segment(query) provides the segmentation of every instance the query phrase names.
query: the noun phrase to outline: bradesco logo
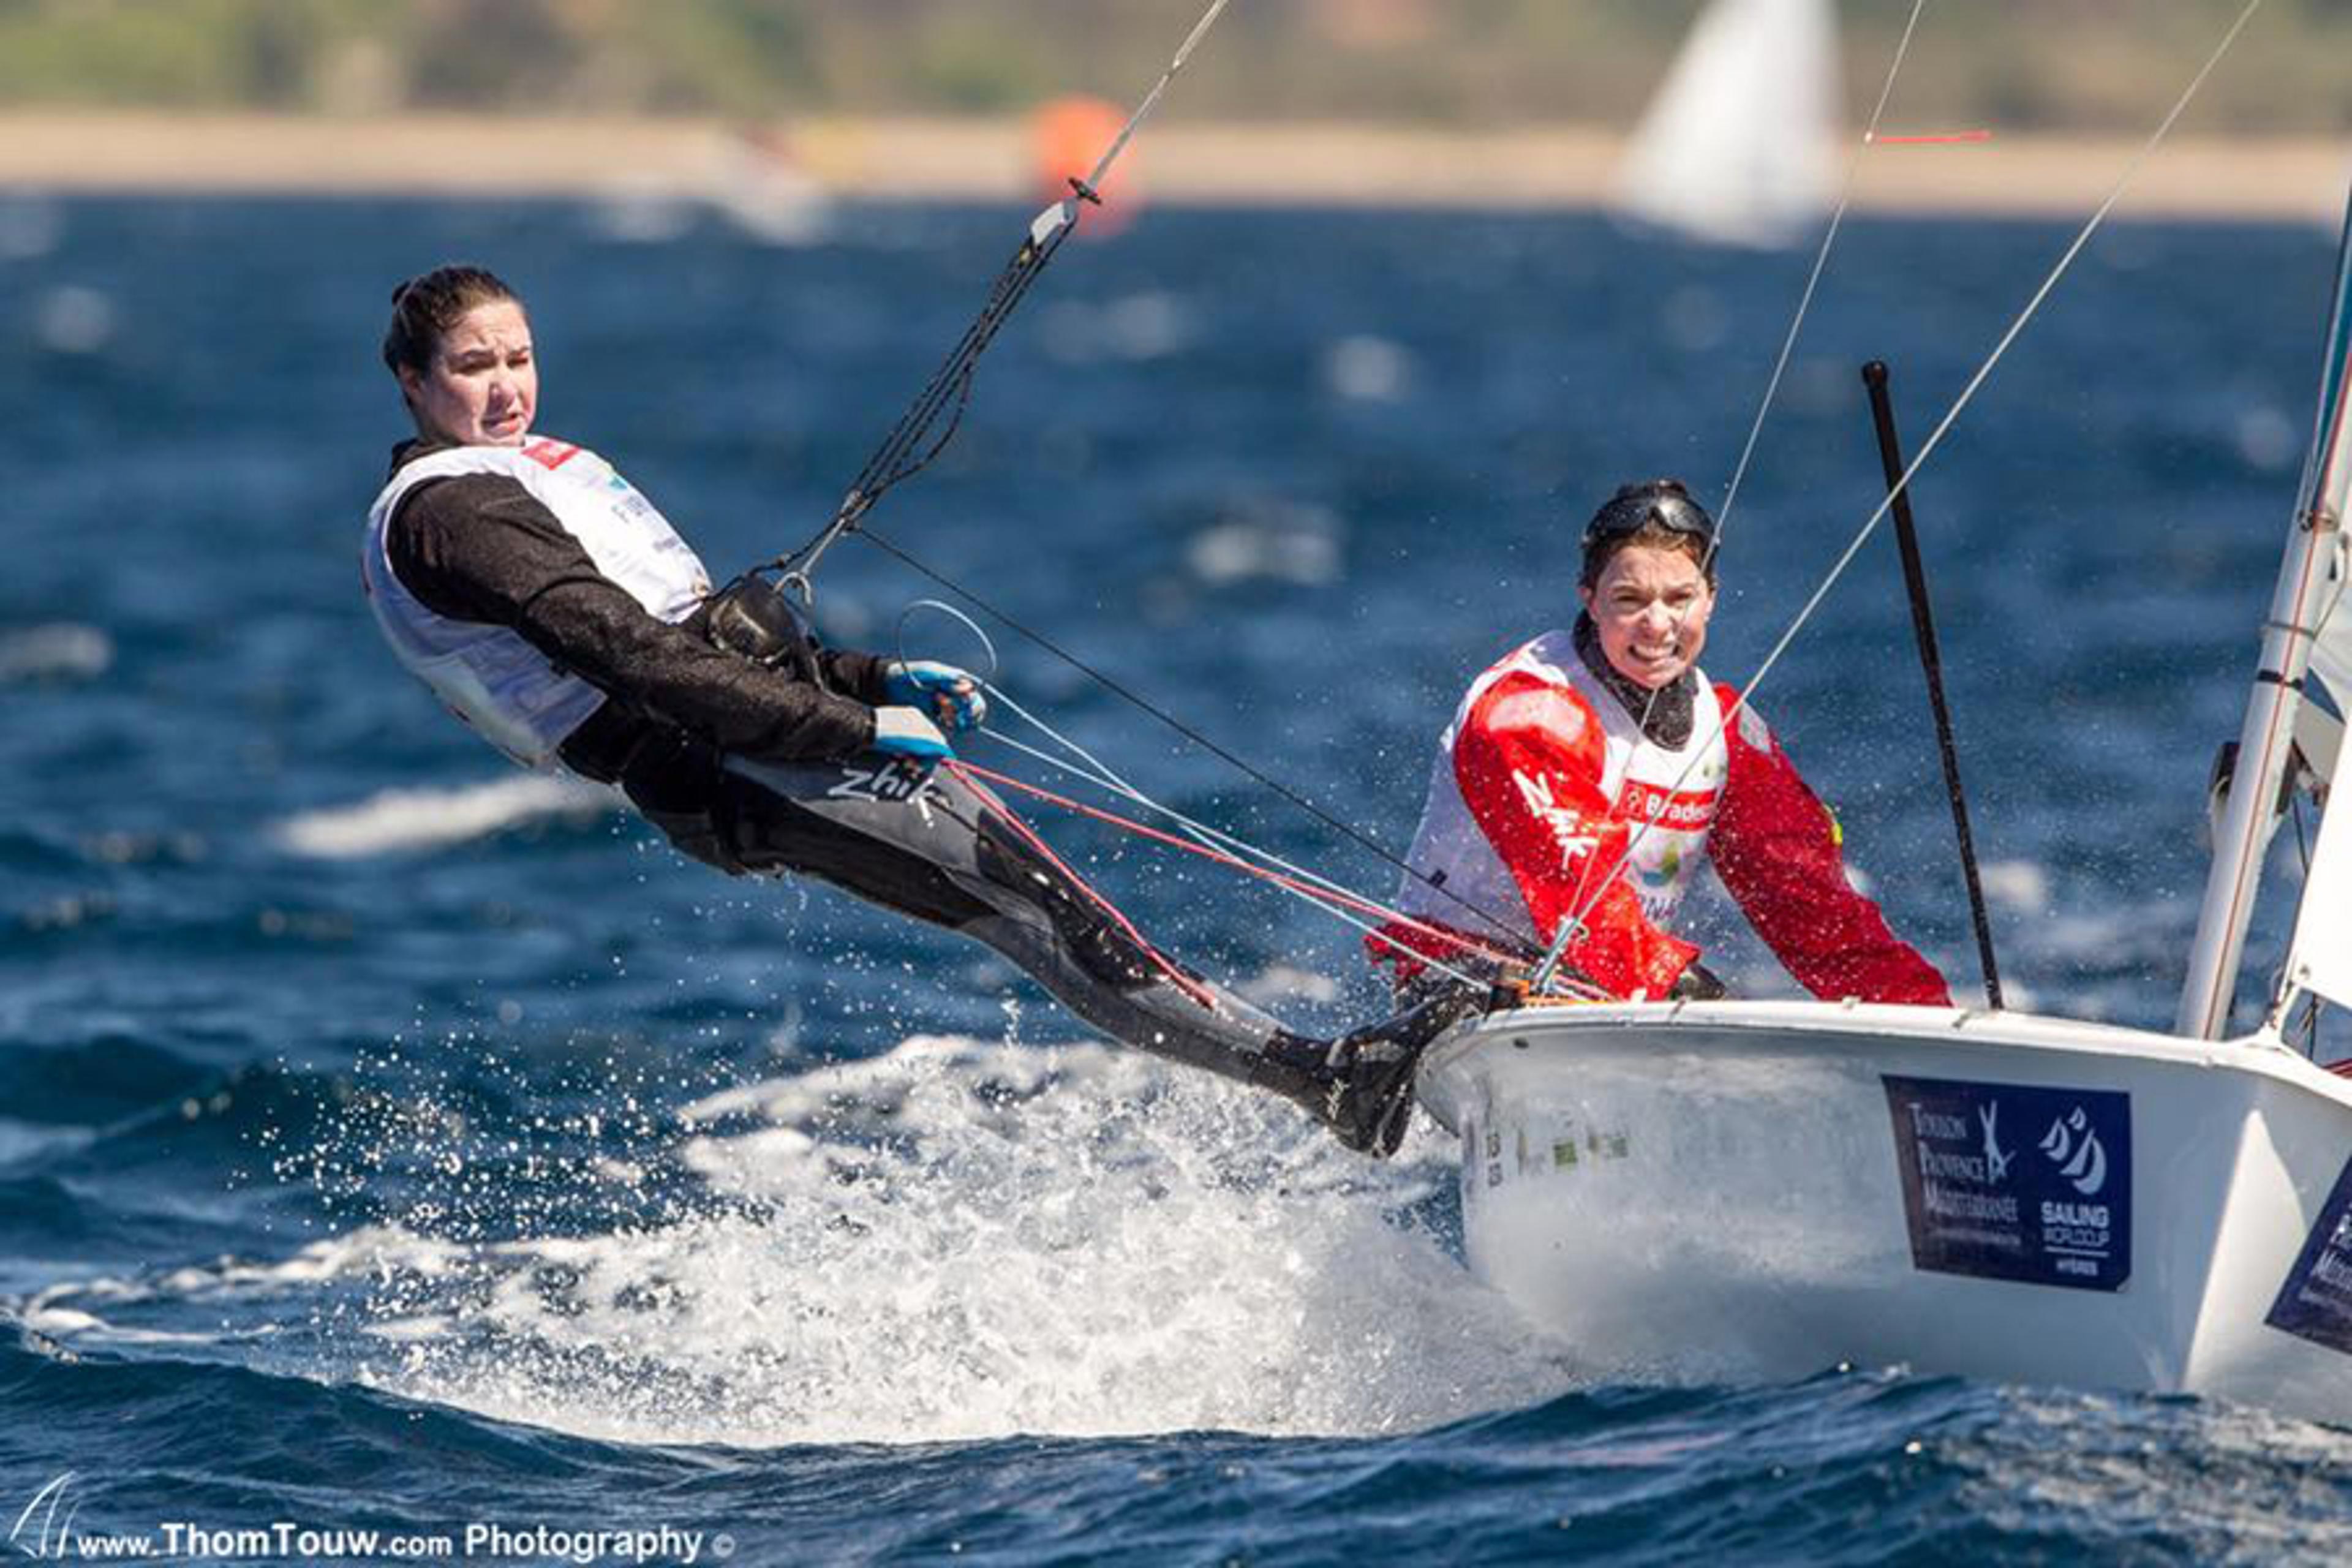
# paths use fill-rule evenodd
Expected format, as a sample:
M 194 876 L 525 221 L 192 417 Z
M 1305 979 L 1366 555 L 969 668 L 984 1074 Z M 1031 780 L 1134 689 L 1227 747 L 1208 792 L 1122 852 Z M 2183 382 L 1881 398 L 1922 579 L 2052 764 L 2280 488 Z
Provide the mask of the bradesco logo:
M 2100 1290 L 2118 1289 L 2129 1274 L 2129 1097 L 2111 1091 L 1894 1078 L 1885 1079 L 1915 1266 L 1925 1270 Z
M 1715 813 L 1717 795 L 1714 791 L 1673 792 L 1635 780 L 1626 781 L 1619 805 L 1620 815 L 1635 823 L 1654 823 L 1656 826 L 1680 831 L 1694 831 L 1708 826 Z

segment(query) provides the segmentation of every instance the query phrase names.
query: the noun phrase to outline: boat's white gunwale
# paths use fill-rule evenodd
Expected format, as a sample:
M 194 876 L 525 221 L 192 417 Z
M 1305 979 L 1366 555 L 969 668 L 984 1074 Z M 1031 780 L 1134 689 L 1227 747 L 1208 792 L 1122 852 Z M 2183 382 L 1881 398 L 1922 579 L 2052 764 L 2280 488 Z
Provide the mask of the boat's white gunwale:
M 2116 1026 L 2015 1012 L 1863 1004 L 1761 1000 L 1705 1003 L 1637 1003 L 1520 1009 L 1493 1014 L 1441 1040 L 1425 1058 L 1419 1075 L 1424 1085 L 1471 1054 L 1507 1040 L 1525 1039 L 1529 1049 L 1554 1050 L 1636 1034 L 1657 1045 L 1678 1037 L 1696 1048 L 1720 1048 L 1724 1035 L 1771 1035 L 1784 1042 L 1807 1036 L 1886 1038 L 1924 1045 L 1974 1045 L 2117 1057 L 2268 1076 L 2352 1108 L 2352 1082 L 2313 1063 L 2267 1031 L 2216 1042 Z

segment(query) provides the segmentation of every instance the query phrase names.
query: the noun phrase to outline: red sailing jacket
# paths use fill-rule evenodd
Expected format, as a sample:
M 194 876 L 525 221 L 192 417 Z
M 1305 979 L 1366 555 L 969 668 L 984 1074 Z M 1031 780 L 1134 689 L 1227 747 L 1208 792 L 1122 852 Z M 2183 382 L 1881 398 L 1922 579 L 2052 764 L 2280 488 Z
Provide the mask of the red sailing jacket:
M 1517 650 L 1475 682 L 1442 743 L 1427 806 L 1401 904 L 1417 921 L 1477 934 L 1466 904 L 1508 921 L 1517 937 L 1542 947 L 1563 921 L 1582 910 L 1586 934 L 1565 948 L 1566 962 L 1615 994 L 1663 996 L 1700 952 L 1666 930 L 1700 858 L 1705 856 L 1752 925 L 1790 973 L 1817 997 L 1949 1006 L 1949 993 L 1938 972 L 1892 933 L 1878 909 L 1846 880 L 1837 826 L 1758 716 L 1741 707 L 1728 724 L 1738 693 L 1701 682 L 1691 740 L 1674 751 L 1647 741 L 1620 703 L 1584 668 L 1566 633 L 1553 633 Z M 1401 979 L 1420 967 L 1399 947 L 1446 958 L 1445 945 L 1393 922 L 1368 942 L 1376 959 L 1397 963 Z M 1648 833 L 1634 832 L 1643 816 L 1654 818 Z

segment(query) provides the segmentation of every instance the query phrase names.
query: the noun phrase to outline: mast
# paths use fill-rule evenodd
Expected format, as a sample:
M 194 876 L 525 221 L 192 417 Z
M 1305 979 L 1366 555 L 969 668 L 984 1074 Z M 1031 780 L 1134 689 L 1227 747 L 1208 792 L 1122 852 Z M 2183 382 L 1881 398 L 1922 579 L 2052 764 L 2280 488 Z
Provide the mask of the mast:
M 2345 522 L 2347 493 L 2352 493 L 2352 403 L 2347 403 L 2346 381 L 2352 343 L 2352 212 L 2347 212 L 2326 342 L 2317 419 L 2284 556 L 2263 633 L 2261 656 L 2242 730 L 2235 776 L 2230 787 L 2190 958 L 2177 1029 L 2181 1036 L 2218 1039 L 2226 1028 L 2267 836 L 2264 830 L 2284 773 L 2315 631 L 2327 608 L 2328 568 Z

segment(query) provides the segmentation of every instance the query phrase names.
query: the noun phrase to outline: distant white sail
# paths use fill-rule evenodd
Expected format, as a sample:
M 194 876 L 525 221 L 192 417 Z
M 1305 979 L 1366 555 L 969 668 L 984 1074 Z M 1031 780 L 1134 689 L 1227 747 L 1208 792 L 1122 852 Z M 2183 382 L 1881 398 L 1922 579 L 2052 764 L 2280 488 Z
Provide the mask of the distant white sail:
M 1837 67 L 1834 15 L 1830 0 L 1717 0 L 1702 14 L 1637 130 L 1618 175 L 1617 205 L 1633 216 L 1709 241 L 1776 247 L 1794 242 L 1830 208 L 1836 188 Z

